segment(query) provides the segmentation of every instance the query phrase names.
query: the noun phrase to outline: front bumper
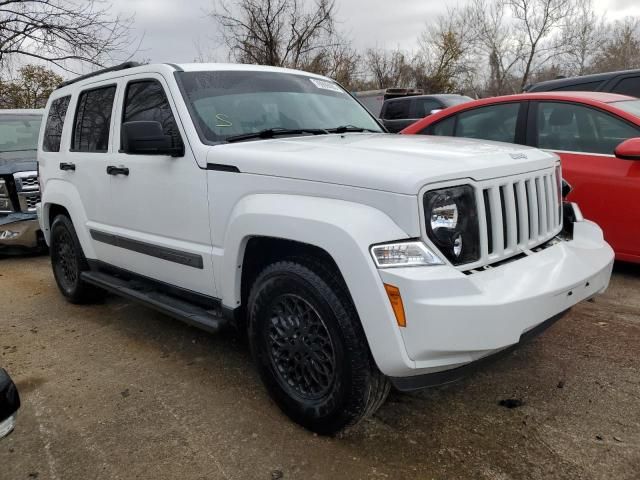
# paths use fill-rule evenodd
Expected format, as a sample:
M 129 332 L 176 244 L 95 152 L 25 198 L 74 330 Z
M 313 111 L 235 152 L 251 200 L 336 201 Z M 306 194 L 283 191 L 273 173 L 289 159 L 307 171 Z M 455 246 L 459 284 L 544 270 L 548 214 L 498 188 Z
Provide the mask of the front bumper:
M 612 270 L 614 255 L 612 249 L 604 242 L 601 229 L 590 221 L 574 222 L 573 240 L 561 242 L 520 259 L 476 273 L 467 274 L 448 266 L 388 269 L 378 270 L 383 282 L 398 287 L 401 293 L 408 325 L 400 330 L 407 355 L 412 362 L 404 371 L 392 373 L 393 378 L 431 374 L 457 368 L 496 353 L 518 343 L 525 334 L 570 308 L 577 303 L 603 291 L 607 287 Z
M 19 248 L 28 249 L 37 248 L 40 244 L 40 228 L 37 217 L 35 213 L 21 213 L 17 212 L 0 216 L 0 251 L 7 249 Z

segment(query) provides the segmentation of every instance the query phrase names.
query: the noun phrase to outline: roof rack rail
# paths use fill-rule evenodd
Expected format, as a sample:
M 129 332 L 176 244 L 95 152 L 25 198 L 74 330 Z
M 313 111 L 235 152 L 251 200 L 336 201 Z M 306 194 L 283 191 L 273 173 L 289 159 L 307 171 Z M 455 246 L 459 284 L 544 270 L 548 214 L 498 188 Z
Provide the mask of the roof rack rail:
M 132 61 L 128 61 L 118 65 L 106 68 L 87 74 L 79 76 L 73 79 L 68 80 L 61 83 L 57 88 L 61 88 L 83 80 L 99 75 L 110 72 L 118 71 L 139 66 L 141 66 L 141 63 Z

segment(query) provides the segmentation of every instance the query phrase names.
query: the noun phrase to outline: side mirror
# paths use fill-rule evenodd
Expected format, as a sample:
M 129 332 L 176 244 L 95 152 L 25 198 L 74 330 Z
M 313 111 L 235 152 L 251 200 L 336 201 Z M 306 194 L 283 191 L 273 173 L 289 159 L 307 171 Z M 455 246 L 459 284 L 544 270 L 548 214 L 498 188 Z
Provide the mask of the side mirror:
M 0 439 L 8 435 L 15 428 L 16 416 L 17 412 L 20 406 L 20 400 L 17 389 L 15 385 L 5 370 L 0 368 Z
M 443 110 L 441 109 L 434 109 L 430 111 L 430 115 L 436 114 L 437 113 Z
M 573 189 L 573 187 L 564 179 L 562 179 L 561 188 L 562 197 L 563 199 L 567 197 Z
M 636 137 L 625 140 L 616 147 L 614 152 L 616 157 L 620 159 L 629 160 L 640 160 L 640 138 Z
M 130 121 L 122 124 L 121 139 L 122 148 L 121 152 L 131 154 L 162 155 L 170 155 L 175 157 L 184 156 L 184 145 L 181 140 L 177 141 L 178 145 L 174 145 L 172 136 L 165 134 L 159 121 Z

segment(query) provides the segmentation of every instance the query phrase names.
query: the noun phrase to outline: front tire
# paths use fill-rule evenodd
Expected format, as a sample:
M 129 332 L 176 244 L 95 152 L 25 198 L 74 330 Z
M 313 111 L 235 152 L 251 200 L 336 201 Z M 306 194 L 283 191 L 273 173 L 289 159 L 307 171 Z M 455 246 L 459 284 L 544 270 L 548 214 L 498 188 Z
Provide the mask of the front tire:
M 69 302 L 76 304 L 81 304 L 96 301 L 102 296 L 103 292 L 96 287 L 86 283 L 81 278 L 81 273 L 90 269 L 88 263 L 84 255 L 71 220 L 65 215 L 57 215 L 54 220 L 51 227 L 51 237 L 50 254 L 54 277 L 61 292 Z
M 292 259 L 268 265 L 255 281 L 248 300 L 249 323 L 249 338 L 253 357 L 262 379 L 275 402 L 292 420 L 319 434 L 334 434 L 372 414 L 381 406 L 389 390 L 389 382 L 374 364 L 356 311 L 341 279 L 333 270 L 312 259 Z

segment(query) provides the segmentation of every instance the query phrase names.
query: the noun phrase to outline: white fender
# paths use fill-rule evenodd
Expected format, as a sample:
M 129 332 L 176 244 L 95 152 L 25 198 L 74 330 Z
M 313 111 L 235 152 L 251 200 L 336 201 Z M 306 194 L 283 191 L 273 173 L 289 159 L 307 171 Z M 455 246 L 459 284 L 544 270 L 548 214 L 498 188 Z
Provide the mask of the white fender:
M 404 370 L 413 363 L 407 355 L 403 342 L 380 277 L 369 252 L 371 244 L 408 238 L 407 234 L 398 227 L 386 214 L 369 206 L 340 200 L 306 196 L 278 194 L 258 194 L 243 198 L 234 208 L 226 231 L 224 255 L 219 258 L 222 263 L 221 268 L 213 268 L 217 273 L 216 284 L 221 285 L 222 303 L 232 309 L 240 304 L 242 260 L 247 242 L 253 236 L 264 236 L 281 238 L 310 244 L 325 250 L 335 261 L 346 283 L 357 310 L 375 360 L 383 373 L 391 375 L 396 371 Z

